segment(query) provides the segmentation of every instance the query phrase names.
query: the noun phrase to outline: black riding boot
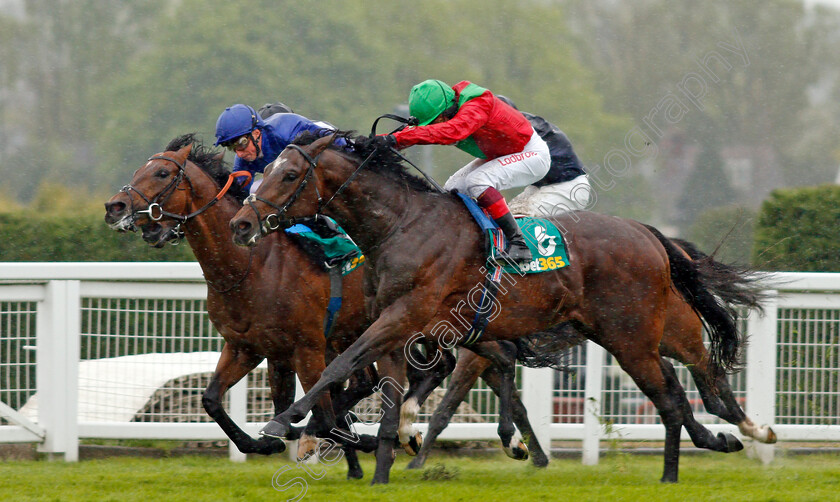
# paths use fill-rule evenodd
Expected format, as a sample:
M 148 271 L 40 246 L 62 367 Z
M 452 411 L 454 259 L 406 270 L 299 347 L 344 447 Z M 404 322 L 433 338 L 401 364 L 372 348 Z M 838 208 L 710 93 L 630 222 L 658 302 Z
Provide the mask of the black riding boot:
M 510 212 L 495 220 L 503 232 L 509 245 L 506 251 L 508 259 L 517 264 L 522 264 L 529 263 L 532 259 L 531 253 L 524 239 L 523 235 L 512 214 Z

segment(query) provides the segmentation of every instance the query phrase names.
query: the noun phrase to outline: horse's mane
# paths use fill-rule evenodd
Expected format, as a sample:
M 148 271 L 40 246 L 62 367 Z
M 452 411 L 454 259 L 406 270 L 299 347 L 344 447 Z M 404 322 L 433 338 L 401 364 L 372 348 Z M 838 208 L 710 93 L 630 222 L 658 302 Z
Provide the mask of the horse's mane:
M 164 151 L 176 151 L 188 145 L 193 145 L 188 160 L 195 164 L 213 178 L 217 185 L 221 187 L 225 185 L 230 175 L 231 171 L 228 165 L 219 154 L 220 152 L 212 149 L 204 145 L 201 141 L 197 139 L 195 133 L 188 133 L 171 140 Z M 248 189 L 234 181 L 227 194 L 233 196 L 241 204 L 249 194 Z
M 335 144 L 335 140 L 328 148 L 346 156 L 358 163 L 372 156 L 364 168 L 384 175 L 409 187 L 419 191 L 429 192 L 434 191 L 433 187 L 424 179 L 411 174 L 399 155 L 389 149 L 377 149 L 375 144 L 370 137 L 358 135 L 353 131 L 336 131 L 334 135 L 336 139 L 340 138 L 345 140 L 348 146 L 344 147 Z M 308 145 L 325 135 L 306 131 L 293 140 L 293 144 L 300 145 Z

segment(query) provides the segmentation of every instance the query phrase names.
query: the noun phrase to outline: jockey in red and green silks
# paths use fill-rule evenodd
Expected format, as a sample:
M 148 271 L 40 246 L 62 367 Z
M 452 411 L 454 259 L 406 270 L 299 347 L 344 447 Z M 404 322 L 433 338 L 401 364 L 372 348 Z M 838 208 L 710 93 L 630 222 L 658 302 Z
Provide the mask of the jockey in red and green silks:
M 531 261 L 532 257 L 519 228 L 509 210 L 500 190 L 529 185 L 542 179 L 549 170 L 551 160 L 548 147 L 521 113 L 498 98 L 488 90 L 466 81 L 461 82 L 452 87 L 438 80 L 430 79 L 414 86 L 409 96 L 409 112 L 419 121 L 419 126 L 406 128 L 393 134 L 392 142 L 400 149 L 419 144 L 434 144 L 453 145 L 477 158 L 456 172 L 445 184 L 446 190 L 456 189 L 475 198 L 480 206 L 486 209 L 502 230 L 510 244 L 507 254 L 511 260 L 521 263 Z

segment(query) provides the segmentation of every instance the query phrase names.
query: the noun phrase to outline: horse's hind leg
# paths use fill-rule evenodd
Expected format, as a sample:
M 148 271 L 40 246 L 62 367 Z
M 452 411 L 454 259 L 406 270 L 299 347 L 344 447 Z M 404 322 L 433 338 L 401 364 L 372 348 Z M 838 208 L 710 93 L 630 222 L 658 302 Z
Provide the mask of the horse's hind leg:
M 500 411 L 498 432 L 504 452 L 511 458 L 518 460 L 526 460 L 528 456 L 528 449 L 514 425 L 512 415 L 512 403 L 515 386 L 515 378 L 516 346 L 510 341 L 481 343 L 468 347 L 478 355 L 490 359 L 501 375 L 501 382 L 499 392 L 499 399 Z
M 670 391 L 681 407 L 683 414 L 683 423 L 695 446 L 716 451 L 728 453 L 743 450 L 743 445 L 733 435 L 726 433 L 720 433 L 716 436 L 695 419 L 689 402 L 674 370 L 673 366 L 662 358 L 661 365 Z
M 527 411 L 518 393 L 514 388 L 511 405 L 511 410 L 514 422 L 525 438 L 527 438 L 527 446 L 534 466 L 539 467 L 544 467 L 548 465 L 549 460 L 546 454 L 543 450 L 532 428 L 527 415 Z M 481 377 L 496 394 L 497 396 L 501 394 L 502 376 L 495 366 L 491 366 L 482 373 Z
M 410 349 L 410 358 L 407 362 L 407 369 L 410 385 L 400 412 L 400 424 L 398 430 L 399 441 L 406 453 L 412 456 L 417 455 L 423 442 L 422 435 L 416 428 L 414 423 L 422 405 L 435 388 L 439 386 L 452 371 L 456 364 L 455 358 L 448 350 L 438 350 L 436 345 L 426 347 L 428 356 L 424 358 L 414 344 Z M 441 359 L 430 368 L 426 367 L 428 360 L 433 358 L 432 354 L 439 354 Z
M 690 372 L 707 411 L 738 427 L 742 434 L 764 443 L 776 443 L 776 435 L 768 425 L 756 426 L 746 415 L 736 399 L 727 380 L 725 375 L 720 375 L 713 381 L 712 373 L 709 369 L 710 358 L 702 340 L 702 324 L 693 312 L 689 310 L 679 318 L 669 316 L 669 321 L 660 348 L 663 355 L 680 361 Z M 687 305 L 683 304 L 684 308 L 688 309 Z
M 487 359 L 479 357 L 469 350 L 459 349 L 457 362 L 445 394 L 435 410 L 428 425 L 428 430 L 419 453 L 408 465 L 407 469 L 415 469 L 423 466 L 429 454 L 436 439 L 446 427 L 460 404 L 464 399 L 478 378 L 491 363 Z
M 769 425 L 757 426 L 745 413 L 737 401 L 725 376 L 720 374 L 715 381 L 714 390 L 708 384 L 709 374 L 705 368 L 705 364 L 702 363 L 689 367 L 690 371 L 706 408 L 711 413 L 737 426 L 742 434 L 763 443 L 771 444 L 777 442 L 777 436 Z

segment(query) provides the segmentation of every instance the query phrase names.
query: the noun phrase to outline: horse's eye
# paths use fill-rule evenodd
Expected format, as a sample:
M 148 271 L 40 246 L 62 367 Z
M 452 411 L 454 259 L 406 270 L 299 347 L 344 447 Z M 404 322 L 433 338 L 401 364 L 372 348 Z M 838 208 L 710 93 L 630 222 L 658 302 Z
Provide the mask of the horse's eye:
M 298 177 L 298 175 L 296 173 L 290 172 L 291 173 L 287 173 L 284 178 L 284 181 L 293 181 L 297 179 Z
M 165 178 L 169 176 L 169 171 L 165 169 L 160 169 L 156 174 L 157 177 L 161 178 Z

